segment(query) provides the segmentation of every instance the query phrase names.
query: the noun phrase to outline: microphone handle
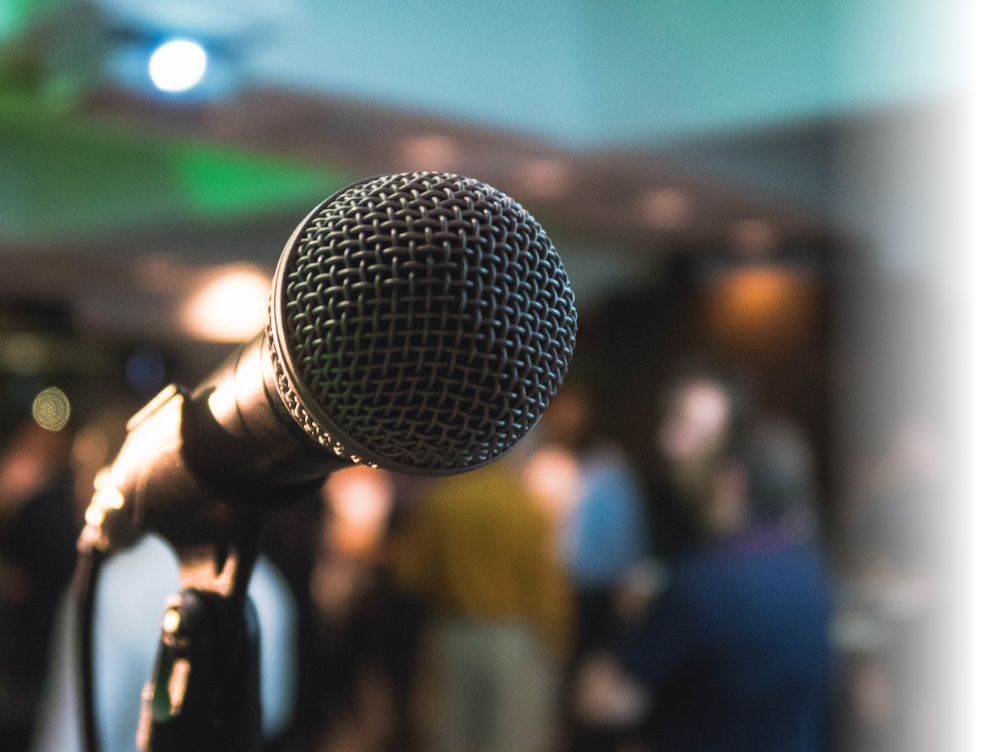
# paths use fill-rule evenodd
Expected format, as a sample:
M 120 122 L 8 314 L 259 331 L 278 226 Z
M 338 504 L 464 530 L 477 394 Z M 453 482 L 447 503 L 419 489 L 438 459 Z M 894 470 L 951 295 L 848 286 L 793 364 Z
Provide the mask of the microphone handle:
M 129 421 L 127 437 L 99 493 L 116 500 L 113 506 L 126 512 L 134 529 L 157 532 L 177 547 L 217 540 L 226 535 L 242 511 L 259 512 L 300 499 L 319 488 L 329 473 L 352 464 L 320 446 L 299 427 L 278 398 L 269 351 L 263 333 L 242 346 L 190 393 L 176 384 L 168 386 Z

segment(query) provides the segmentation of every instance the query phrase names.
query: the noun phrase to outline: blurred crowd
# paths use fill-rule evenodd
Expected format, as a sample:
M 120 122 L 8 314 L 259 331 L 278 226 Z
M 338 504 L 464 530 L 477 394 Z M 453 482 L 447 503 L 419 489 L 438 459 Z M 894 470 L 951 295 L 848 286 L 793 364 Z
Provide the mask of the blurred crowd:
M 940 715 L 919 668 L 933 651 L 941 619 L 941 566 L 925 546 L 942 481 L 942 454 L 932 427 L 909 415 L 860 469 L 843 510 L 832 516 L 823 502 L 812 442 L 793 420 L 770 412 L 737 375 L 702 365 L 677 370 L 648 402 L 658 419 L 656 468 L 639 467 L 622 442 L 603 431 L 598 401 L 587 383 L 566 383 L 530 436 L 501 460 L 471 473 L 435 478 L 404 476 L 360 466 L 334 473 L 317 495 L 273 514 L 251 590 L 262 624 L 263 724 L 269 750 L 422 750 L 502 752 L 871 750 L 939 750 Z M 124 435 L 126 410 L 117 406 L 63 432 L 46 430 L 26 414 L 5 424 L 0 462 L 0 749 L 79 750 L 72 652 L 73 616 L 66 603 L 79 529 L 97 470 L 112 459 Z M 132 750 L 142 684 L 152 669 L 164 599 L 177 588 L 176 560 L 165 543 L 150 536 L 111 560 L 99 590 L 96 630 L 98 705 L 105 750 Z

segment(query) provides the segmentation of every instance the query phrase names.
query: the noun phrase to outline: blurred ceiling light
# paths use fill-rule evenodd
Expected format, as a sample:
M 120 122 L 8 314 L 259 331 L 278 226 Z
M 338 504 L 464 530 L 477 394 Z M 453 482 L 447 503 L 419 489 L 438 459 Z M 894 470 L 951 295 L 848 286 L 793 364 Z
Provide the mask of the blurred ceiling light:
M 763 219 L 745 219 L 737 222 L 734 226 L 732 234 L 732 241 L 737 251 L 746 256 L 753 257 L 761 257 L 773 253 L 777 247 L 777 235 L 775 229 L 771 223 Z
M 427 170 L 450 171 L 454 170 L 458 163 L 459 149 L 453 138 L 441 135 L 428 135 L 409 138 L 402 144 L 402 156 L 404 168 L 410 170 Z
M 565 195 L 569 189 L 571 180 L 569 170 L 562 161 L 555 159 L 536 159 L 526 163 L 523 170 L 525 192 L 539 199 L 556 199 Z
M 652 190 L 646 193 L 643 199 L 641 209 L 643 221 L 650 227 L 659 230 L 675 230 L 686 222 L 691 212 L 691 201 L 683 192 L 675 188 L 662 188 Z
M 159 90 L 170 93 L 187 91 L 198 85 L 204 77 L 208 66 L 208 57 L 204 48 L 196 42 L 188 39 L 172 39 L 160 45 L 154 50 L 149 59 L 148 69 L 151 80 Z
M 764 352 L 778 352 L 800 346 L 818 326 L 819 292 L 815 279 L 805 270 L 768 264 L 745 265 L 717 278 L 709 288 L 706 300 L 707 325 L 712 337 L 737 352 L 751 352 L 757 355 Z
M 49 387 L 40 392 L 35 398 L 32 405 L 32 415 L 37 424 L 43 429 L 51 431 L 61 431 L 69 421 L 71 411 L 69 399 L 63 391 L 56 387 Z
M 271 286 L 270 278 L 259 270 L 249 270 L 244 268 L 223 273 L 194 294 L 184 306 L 181 313 L 181 322 L 188 334 L 197 338 L 217 342 L 243 342 L 255 336 L 263 327 L 266 322 L 268 300 Z
M 780 308 L 789 300 L 795 279 L 794 272 L 772 267 L 756 267 L 744 269 L 733 273 L 719 286 L 736 318 L 747 317 L 752 318 Z

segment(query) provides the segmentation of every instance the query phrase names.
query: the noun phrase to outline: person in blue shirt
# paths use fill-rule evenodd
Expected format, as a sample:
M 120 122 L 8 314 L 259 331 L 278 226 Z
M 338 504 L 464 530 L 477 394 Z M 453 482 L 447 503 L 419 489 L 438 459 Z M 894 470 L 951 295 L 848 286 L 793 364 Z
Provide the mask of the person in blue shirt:
M 571 684 L 580 664 L 592 653 L 608 648 L 618 636 L 622 621 L 616 607 L 616 595 L 648 555 L 648 536 L 644 491 L 635 467 L 622 446 L 599 432 L 596 400 L 590 384 L 576 382 L 564 385 L 543 416 L 538 434 L 540 442 L 526 468 L 526 482 L 552 513 L 558 527 L 560 563 L 569 577 L 573 598 L 573 638 L 569 660 L 565 668 L 564 683 Z M 586 725 L 569 716 L 564 719 L 565 750 L 576 752 L 613 748 L 617 743 L 618 731 Z
M 698 509 L 703 542 L 678 557 L 669 567 L 669 583 L 613 651 L 584 668 L 576 703 L 581 714 L 629 725 L 642 717 L 651 750 L 714 752 L 820 752 L 825 744 L 831 662 L 829 585 L 823 557 L 814 542 L 812 480 L 808 448 L 798 432 L 786 423 L 761 420 L 720 457 L 708 476 L 709 484 Z
M 616 635 L 618 620 L 613 603 L 616 590 L 648 553 L 644 490 L 630 458 L 618 443 L 600 435 L 596 427 L 594 399 L 589 388 L 580 383 L 567 385 L 557 394 L 542 420 L 543 448 L 563 450 L 574 469 L 576 479 L 560 514 L 560 552 L 574 589 L 576 617 L 575 632 L 575 651 L 579 656 L 605 644 Z

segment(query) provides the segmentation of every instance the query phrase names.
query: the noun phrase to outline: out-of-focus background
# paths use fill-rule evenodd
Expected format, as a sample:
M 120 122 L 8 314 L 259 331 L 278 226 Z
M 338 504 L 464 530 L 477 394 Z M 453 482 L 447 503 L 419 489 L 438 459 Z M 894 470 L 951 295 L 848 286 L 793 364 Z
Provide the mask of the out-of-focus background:
M 654 491 L 663 459 L 656 439 L 667 377 L 694 363 L 725 369 L 751 385 L 757 402 L 797 426 L 815 459 L 814 533 L 832 572 L 834 669 L 828 746 L 830 750 L 935 749 L 955 717 L 942 686 L 948 685 L 949 541 L 954 532 L 947 498 L 957 459 L 953 394 L 963 260 L 956 228 L 956 103 L 962 74 L 957 11 L 937 0 L 689 2 L 567 0 L 499 3 L 284 0 L 8 0 L 0 3 L 0 460 L 0 718 L 13 739 L 30 739 L 42 701 L 61 594 L 93 473 L 117 451 L 128 416 L 170 382 L 192 385 L 262 325 L 271 275 L 287 236 L 314 205 L 348 183 L 375 174 L 430 169 L 473 175 L 518 199 L 547 229 L 567 267 L 580 312 L 579 342 L 568 380 L 585 395 L 594 431 L 626 458 L 641 497 L 640 519 L 652 540 L 672 537 Z M 410 749 L 428 743 L 442 713 L 417 627 L 434 605 L 396 598 L 390 538 L 406 528 L 427 489 L 410 477 L 331 481 L 322 498 L 276 514 L 267 549 L 296 603 L 299 647 L 296 706 L 271 740 L 276 749 Z M 584 465 L 575 442 L 562 442 L 563 454 L 526 458 L 557 535 L 573 512 L 572 480 Z M 571 736 L 572 712 L 552 707 L 552 746 Z

